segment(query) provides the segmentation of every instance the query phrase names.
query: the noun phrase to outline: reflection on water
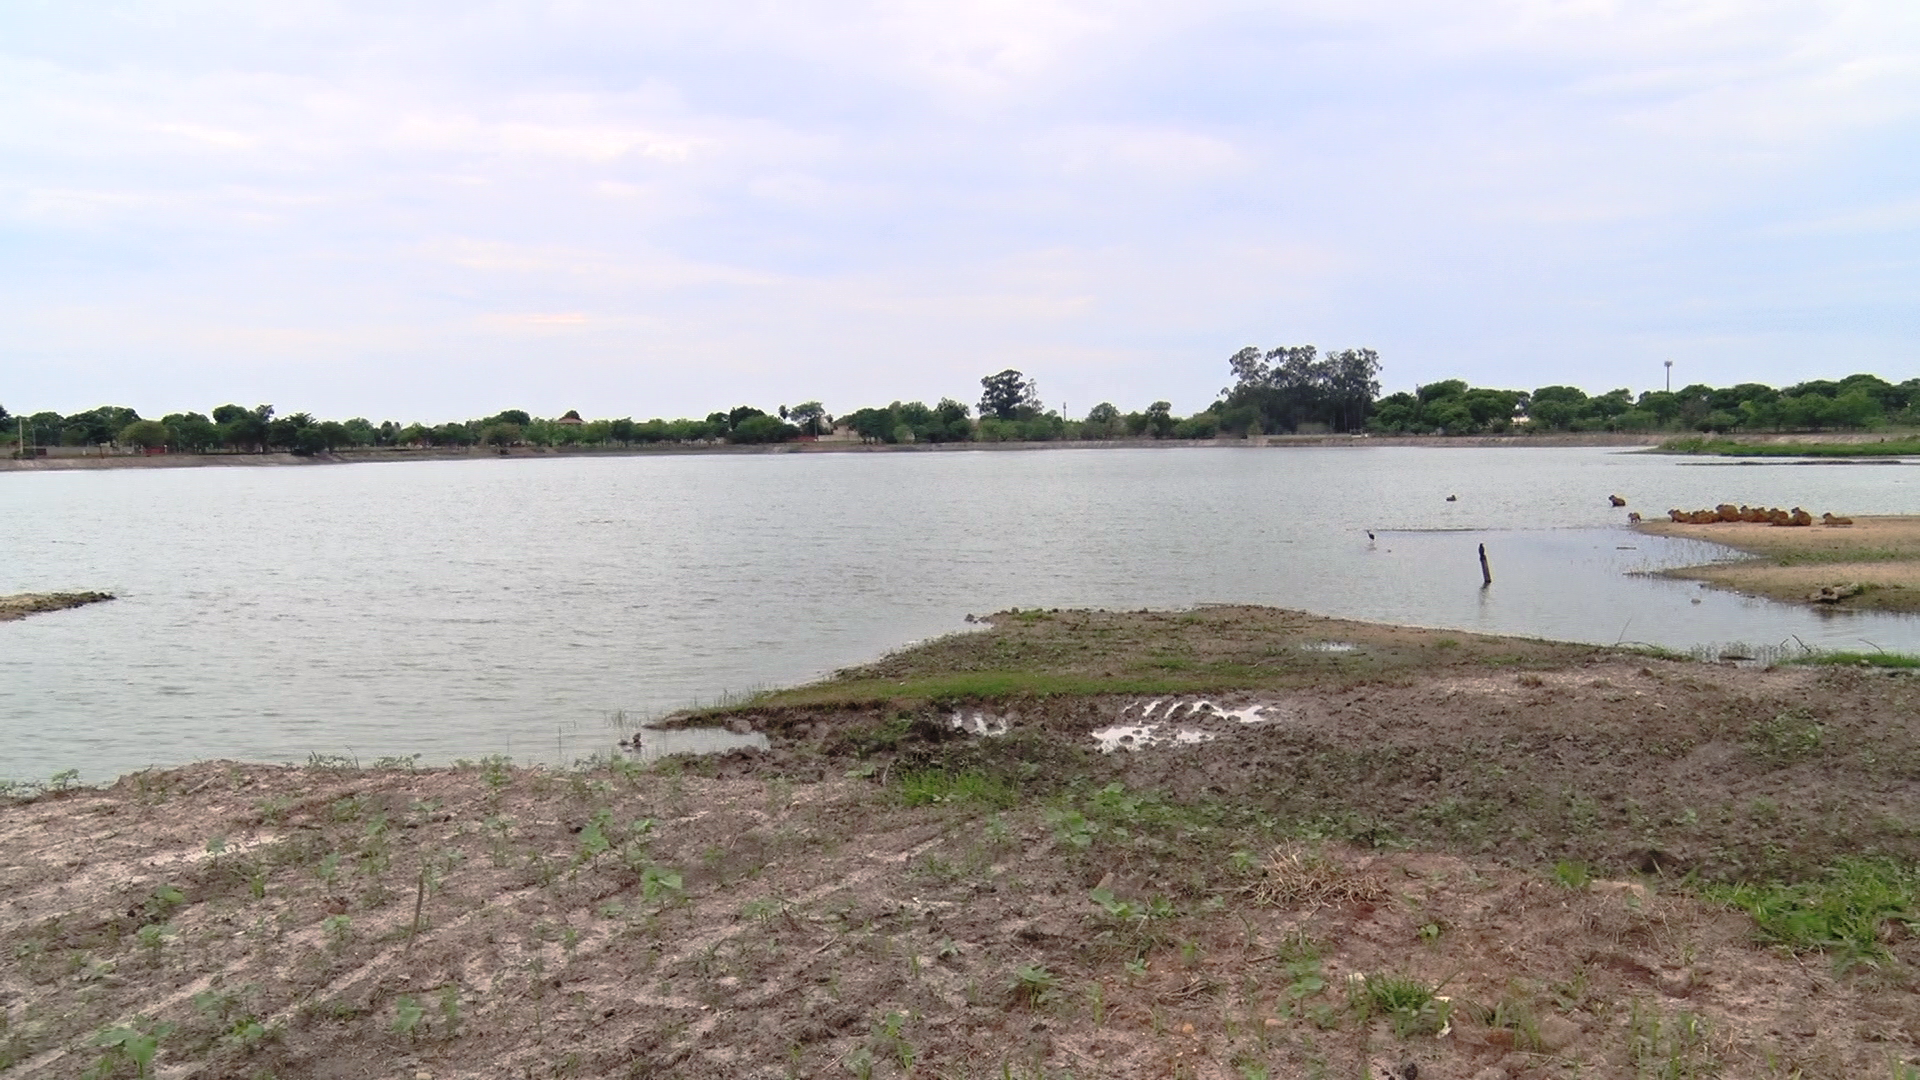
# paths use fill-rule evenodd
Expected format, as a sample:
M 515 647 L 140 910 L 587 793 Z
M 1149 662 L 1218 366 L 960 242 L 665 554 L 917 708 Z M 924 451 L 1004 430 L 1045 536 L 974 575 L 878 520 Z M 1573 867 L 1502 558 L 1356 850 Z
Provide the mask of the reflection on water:
M 93 780 L 143 766 L 215 757 L 303 761 L 310 751 L 447 760 L 502 752 L 523 760 L 571 759 L 612 744 L 606 714 L 658 715 L 692 701 L 814 678 L 910 642 L 964 629 L 963 616 L 1013 607 L 1175 608 L 1213 602 L 1270 604 L 1356 618 L 1603 643 L 1638 640 L 1677 648 L 1728 641 L 1920 651 L 1920 620 L 1893 616 L 1825 615 L 1643 575 L 1729 554 L 1715 545 L 1634 535 L 1605 497 L 1619 491 L 1642 513 L 1724 502 L 1804 506 L 1843 514 L 1920 512 L 1920 472 L 1908 467 L 1713 469 L 1601 449 L 1391 448 L 1260 450 L 1226 449 L 658 457 L 413 463 L 297 468 L 0 474 L 0 593 L 100 588 L 121 600 L 0 626 L 0 777 L 40 777 L 73 766 Z M 1495 583 L 1481 589 L 1476 549 L 1486 543 Z

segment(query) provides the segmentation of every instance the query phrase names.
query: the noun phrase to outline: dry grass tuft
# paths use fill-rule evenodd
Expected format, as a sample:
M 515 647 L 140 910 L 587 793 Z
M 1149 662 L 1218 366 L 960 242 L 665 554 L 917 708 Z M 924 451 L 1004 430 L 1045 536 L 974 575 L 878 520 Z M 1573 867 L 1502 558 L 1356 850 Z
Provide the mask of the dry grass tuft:
M 1377 876 L 1365 869 L 1344 865 L 1317 848 L 1297 841 L 1276 846 L 1265 864 L 1263 877 L 1251 887 L 1253 898 L 1260 903 L 1275 906 L 1303 907 L 1311 911 L 1324 907 L 1353 902 L 1378 902 L 1390 894 Z

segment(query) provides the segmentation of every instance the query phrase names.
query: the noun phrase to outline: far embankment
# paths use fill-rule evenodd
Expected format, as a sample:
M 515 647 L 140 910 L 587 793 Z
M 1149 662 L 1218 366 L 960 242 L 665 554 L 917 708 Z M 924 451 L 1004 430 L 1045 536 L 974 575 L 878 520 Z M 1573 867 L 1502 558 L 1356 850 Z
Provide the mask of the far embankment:
M 1668 576 L 1701 581 L 1717 587 L 1792 603 L 1818 603 L 1840 608 L 1902 612 L 1920 612 L 1920 516 L 1867 516 L 1850 518 L 1850 524 L 1795 527 L 1748 522 L 1696 524 L 1651 520 L 1638 526 L 1643 533 L 1667 537 L 1712 541 L 1756 556 L 1751 559 L 1667 570 Z
M 770 456 L 797 454 L 934 453 L 1112 449 L 1371 447 L 1657 447 L 1658 435 L 1593 432 L 1520 435 L 1270 435 L 1213 439 L 1135 438 L 1121 439 L 887 444 L 821 440 L 755 445 L 709 442 L 621 446 L 515 447 L 387 447 L 354 449 L 303 455 L 286 452 L 147 453 L 115 449 L 22 459 L 0 458 L 0 471 L 36 472 L 81 470 L 216 467 L 264 468 L 331 464 L 679 456 L 683 455 Z

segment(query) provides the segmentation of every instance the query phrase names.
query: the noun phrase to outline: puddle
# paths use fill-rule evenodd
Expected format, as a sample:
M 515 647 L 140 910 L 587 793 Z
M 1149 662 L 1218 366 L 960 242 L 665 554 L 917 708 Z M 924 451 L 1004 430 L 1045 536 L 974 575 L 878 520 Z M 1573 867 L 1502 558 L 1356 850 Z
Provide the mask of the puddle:
M 953 729 L 975 735 L 992 737 L 1005 735 L 1009 729 L 1009 718 L 989 715 L 977 711 L 970 714 L 955 711 L 949 719 L 949 724 Z
M 665 757 L 684 754 L 699 755 L 723 753 L 738 749 L 767 750 L 769 746 L 768 736 L 759 732 L 738 733 L 725 728 L 658 729 L 643 726 L 639 728 L 628 742 L 634 755 L 641 761 L 650 761 Z

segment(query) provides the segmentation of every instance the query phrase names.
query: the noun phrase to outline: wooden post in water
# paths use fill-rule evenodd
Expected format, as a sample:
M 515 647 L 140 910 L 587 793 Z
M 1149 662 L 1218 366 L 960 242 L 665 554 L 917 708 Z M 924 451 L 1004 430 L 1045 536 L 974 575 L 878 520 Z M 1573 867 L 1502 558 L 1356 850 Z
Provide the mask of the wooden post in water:
M 1489 563 L 1484 543 L 1479 545 L 1478 554 L 1483 577 L 1483 588 L 1490 586 L 1492 581 Z

